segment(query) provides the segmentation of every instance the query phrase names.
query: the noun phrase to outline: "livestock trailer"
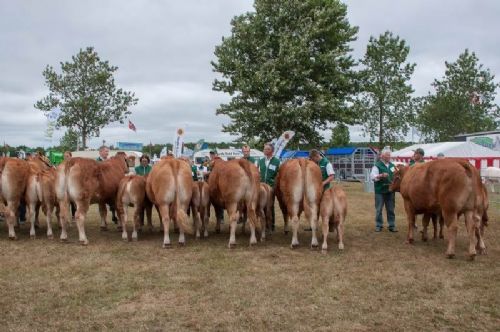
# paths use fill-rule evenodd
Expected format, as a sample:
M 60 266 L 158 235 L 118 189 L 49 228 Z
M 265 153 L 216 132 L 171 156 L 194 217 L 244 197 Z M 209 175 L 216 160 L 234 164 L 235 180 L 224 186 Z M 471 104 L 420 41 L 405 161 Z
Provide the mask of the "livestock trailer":
M 339 148 L 330 148 L 326 150 L 325 155 L 331 162 L 336 173 L 336 177 L 341 180 L 352 180 L 365 181 L 365 169 L 371 169 L 377 160 L 377 152 L 373 149 L 369 147 L 341 147 Z

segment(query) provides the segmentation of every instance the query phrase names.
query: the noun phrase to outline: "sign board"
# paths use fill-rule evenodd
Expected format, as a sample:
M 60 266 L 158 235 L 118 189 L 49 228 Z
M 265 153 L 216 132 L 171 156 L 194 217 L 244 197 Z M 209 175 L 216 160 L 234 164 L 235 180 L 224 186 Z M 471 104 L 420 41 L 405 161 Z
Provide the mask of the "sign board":
M 142 143 L 126 142 L 117 142 L 117 144 L 116 149 L 120 150 L 139 151 L 141 152 L 143 148 L 143 144 Z
M 470 141 L 477 144 L 491 149 L 496 151 L 500 151 L 500 134 L 490 134 L 492 135 L 471 136 L 467 137 L 467 141 Z

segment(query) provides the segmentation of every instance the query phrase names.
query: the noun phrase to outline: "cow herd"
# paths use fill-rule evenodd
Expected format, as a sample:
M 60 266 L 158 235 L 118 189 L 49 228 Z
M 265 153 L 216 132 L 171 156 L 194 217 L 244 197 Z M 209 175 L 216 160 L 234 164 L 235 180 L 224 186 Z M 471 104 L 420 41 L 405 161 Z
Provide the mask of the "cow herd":
M 85 221 L 90 204 L 98 204 L 101 230 L 107 229 L 107 206 L 117 208 L 123 240 L 128 241 L 129 206 L 135 207 L 132 222 L 131 240 L 136 240 L 145 220 L 152 230 L 151 218 L 153 206 L 158 211 L 163 228 L 163 247 L 170 247 L 170 222 L 179 232 L 178 243 L 184 246 L 187 234 L 195 234 L 196 238 L 207 237 L 211 204 L 217 212 L 225 209 L 229 218 L 230 234 L 228 248 L 236 246 L 236 230 L 238 223 L 248 221 L 251 246 L 264 239 L 273 227 L 275 196 L 283 214 L 285 234 L 289 232 L 287 223 L 291 221 L 292 235 L 291 248 L 299 247 L 298 234 L 300 216 L 303 212 L 311 227 L 311 248 L 319 247 L 317 232 L 320 227 L 323 238 L 322 251 L 328 250 L 328 232 L 337 231 L 338 249 L 344 249 L 344 223 L 347 212 L 347 196 L 338 185 L 323 192 L 321 171 L 316 163 L 307 159 L 293 159 L 281 164 L 274 188 L 260 182 L 259 172 L 255 165 L 244 159 L 226 161 L 215 159 L 207 182 L 193 181 L 190 164 L 185 160 L 168 157 L 159 161 L 147 176 L 129 175 L 126 154 L 119 154 L 103 162 L 82 158 L 71 158 L 54 168 L 42 157 L 38 156 L 28 161 L 5 157 L 0 157 L 0 198 L 6 207 L 6 219 L 9 239 L 16 239 L 15 228 L 20 203 L 25 202 L 31 227 L 29 236 L 34 237 L 40 206 L 46 216 L 47 236 L 53 238 L 51 223 L 54 212 L 59 222 L 61 241 L 68 241 L 67 227 L 71 219 L 69 204 L 76 205 L 75 219 L 81 245 L 88 245 L 88 240 L 85 231 Z M 434 161 L 410 167 L 397 167 L 390 190 L 401 192 L 408 221 L 407 243 L 413 243 L 416 215 L 423 214 L 422 240 L 427 240 L 427 227 L 432 218 L 437 237 L 436 220 L 444 222 L 448 229 L 447 257 L 453 257 L 459 217 L 464 215 L 469 241 L 469 255 L 473 259 L 477 252 L 484 253 L 486 248 L 483 240 L 484 228 L 487 224 L 488 197 L 477 170 L 465 161 L 448 159 Z M 216 229 L 219 233 L 221 219 L 218 214 Z

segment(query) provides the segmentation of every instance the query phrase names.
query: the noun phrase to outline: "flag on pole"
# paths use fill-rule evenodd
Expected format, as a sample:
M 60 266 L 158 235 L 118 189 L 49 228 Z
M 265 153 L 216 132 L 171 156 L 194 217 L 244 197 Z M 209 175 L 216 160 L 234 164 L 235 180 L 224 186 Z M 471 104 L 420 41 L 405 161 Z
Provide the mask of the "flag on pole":
M 136 128 L 134 124 L 129 120 L 128 123 L 128 128 L 134 131 L 135 132 L 136 132 Z
M 276 142 L 274 146 L 274 157 L 275 155 L 278 159 L 288 142 L 292 139 L 296 132 L 292 131 L 285 131 L 279 138 Z
M 184 132 L 185 132 L 183 128 L 177 128 L 175 134 L 173 148 L 173 154 L 175 158 L 179 158 L 182 154 L 183 140 Z

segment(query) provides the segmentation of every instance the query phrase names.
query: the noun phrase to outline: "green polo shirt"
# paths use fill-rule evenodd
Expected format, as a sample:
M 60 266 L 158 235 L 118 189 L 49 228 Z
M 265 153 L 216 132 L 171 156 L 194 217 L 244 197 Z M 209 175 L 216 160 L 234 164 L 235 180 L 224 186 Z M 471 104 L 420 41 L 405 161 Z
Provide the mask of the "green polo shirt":
M 390 175 L 386 178 L 381 178 L 377 181 L 375 181 L 375 193 L 378 194 L 385 194 L 390 192 L 389 187 L 392 181 L 393 177 L 393 173 L 395 169 L 395 165 L 392 163 L 390 161 L 387 167 L 383 162 L 379 160 L 375 164 L 379 171 L 379 174 L 386 173 Z
M 191 168 L 192 173 L 192 177 L 193 181 L 198 181 L 197 169 L 196 165 L 192 165 Z
M 142 176 L 146 175 L 151 172 L 152 167 L 150 165 L 144 166 L 140 165 L 136 167 L 135 168 L 135 173 L 138 175 L 142 175 Z
M 416 163 L 413 159 L 411 160 L 410 161 L 409 166 L 412 166 L 416 164 L 417 162 Z M 418 161 L 418 163 L 424 163 L 426 162 L 422 159 L 423 160 Z
M 272 187 L 274 187 L 275 178 L 277 174 L 280 164 L 280 162 L 278 158 L 274 157 L 271 158 L 266 168 L 266 159 L 265 157 L 260 159 L 258 163 L 258 167 L 260 172 L 260 181 L 265 183 L 271 186 Z

